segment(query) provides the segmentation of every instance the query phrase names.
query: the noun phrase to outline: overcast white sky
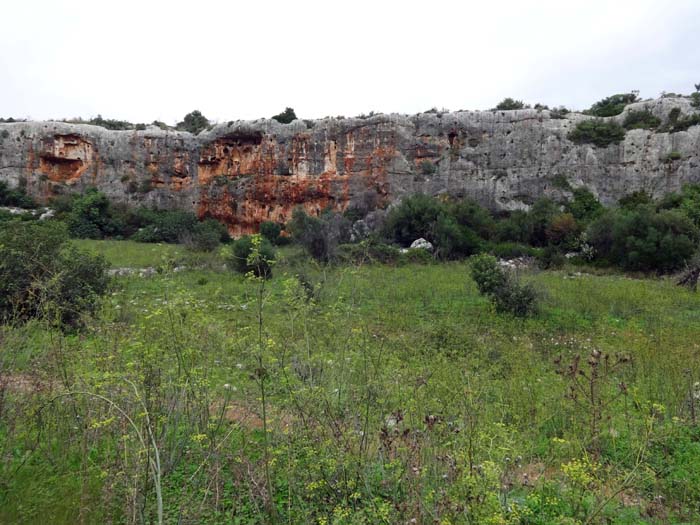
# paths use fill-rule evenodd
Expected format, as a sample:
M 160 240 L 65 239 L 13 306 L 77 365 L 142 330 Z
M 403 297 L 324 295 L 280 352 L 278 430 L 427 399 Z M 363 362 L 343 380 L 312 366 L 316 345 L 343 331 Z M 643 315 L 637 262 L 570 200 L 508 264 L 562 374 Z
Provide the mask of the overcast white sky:
M 700 0 L 581 0 L 391 1 L 377 0 L 327 1 L 100 0 L 0 0 L 0 115 L 38 119 L 102 116 L 139 122 L 161 120 L 173 124 L 194 108 L 219 121 L 268 117 L 291 105 L 301 119 L 334 115 L 352 116 L 370 111 L 414 113 L 433 107 L 453 109 L 488 109 L 506 96 L 580 109 L 609 94 L 639 89 L 643 97 L 656 97 L 662 91 L 689 93 L 700 80 Z

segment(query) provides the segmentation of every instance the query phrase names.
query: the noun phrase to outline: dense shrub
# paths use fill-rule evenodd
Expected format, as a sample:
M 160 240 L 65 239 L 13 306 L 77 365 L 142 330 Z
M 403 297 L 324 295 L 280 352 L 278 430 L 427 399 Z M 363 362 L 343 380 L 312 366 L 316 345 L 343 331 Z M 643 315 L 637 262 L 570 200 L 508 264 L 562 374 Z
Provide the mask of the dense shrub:
M 429 237 L 434 244 L 436 257 L 443 259 L 457 259 L 478 253 L 482 249 L 483 243 L 477 234 L 467 226 L 459 224 L 453 216 L 446 214 L 441 214 L 434 224 Z
M 562 213 L 553 217 L 546 228 L 546 235 L 548 244 L 556 246 L 568 250 L 575 249 L 578 243 L 578 239 L 581 233 L 581 228 L 574 217 L 571 213 Z
M 8 185 L 5 181 L 0 181 L 0 206 L 8 206 L 26 208 L 36 208 L 36 202 L 26 193 L 25 189 L 21 187 L 11 188 Z
M 635 129 L 655 129 L 661 124 L 661 120 L 657 117 L 647 110 L 642 110 L 638 111 L 631 111 L 627 114 L 623 123 L 623 127 L 628 130 Z
M 265 221 L 260 224 L 259 230 L 261 235 L 269 240 L 272 244 L 276 245 L 280 243 L 282 228 L 280 224 L 270 221 Z
M 625 133 L 625 129 L 615 122 L 596 119 L 580 121 L 572 131 L 568 135 L 568 139 L 578 144 L 584 144 L 589 143 L 599 147 L 605 147 L 611 144 L 618 143 L 624 139 Z
M 550 245 L 541 250 L 537 258 L 538 266 L 543 269 L 556 269 L 560 268 L 565 264 L 566 260 L 559 247 L 552 245 Z
M 516 100 L 512 98 L 508 97 L 497 104 L 495 108 L 497 110 L 515 110 L 529 108 L 529 106 L 527 106 L 520 100 Z
M 650 193 L 643 190 L 638 190 L 625 195 L 618 200 L 618 206 L 626 210 L 634 210 L 641 206 L 647 206 L 653 204 L 653 199 Z
M 186 131 L 196 135 L 208 127 L 210 124 L 209 120 L 198 110 L 194 110 L 186 115 L 183 120 L 177 124 L 176 129 L 182 131 Z
M 290 123 L 297 119 L 296 115 L 293 108 L 287 107 L 284 111 L 279 114 L 273 116 L 272 119 L 276 120 L 281 123 L 286 124 Z
M 207 219 L 203 221 L 196 223 L 191 230 L 183 232 L 179 238 L 179 242 L 192 250 L 209 252 L 214 250 L 219 246 L 221 242 L 228 242 L 230 239 L 227 229 L 224 225 L 213 219 Z
M 485 254 L 481 254 L 470 259 L 471 264 L 470 268 L 472 277 L 476 284 L 479 291 L 482 295 L 491 295 L 498 289 L 506 285 L 507 280 L 507 276 L 504 270 L 499 266 L 496 258 L 490 255 Z
M 517 210 L 510 213 L 496 222 L 495 229 L 495 237 L 498 242 L 506 242 L 529 243 L 531 230 L 530 225 L 527 219 L 527 212 L 521 210 Z
M 78 250 L 69 246 L 67 242 L 68 237 L 64 226 L 56 222 L 28 222 L 14 221 L 4 225 L 0 233 L 0 318 L 2 322 L 26 320 L 37 317 L 47 317 L 52 321 L 67 326 L 77 325 L 82 314 L 93 311 L 96 306 L 98 298 L 106 292 L 108 281 L 106 270 L 108 265 L 104 259 Z
M 623 94 L 618 94 L 607 97 L 593 104 L 590 109 L 585 113 L 600 117 L 608 117 L 618 115 L 621 113 L 628 104 L 636 102 L 638 99 L 637 93 L 627 93 Z
M 560 215 L 560 206 L 550 199 L 545 198 L 541 198 L 534 203 L 526 215 L 526 225 L 528 229 L 529 236 L 525 241 L 534 246 L 545 246 L 548 242 L 548 236 L 547 231 L 551 223 L 556 216 Z
M 178 243 L 181 236 L 186 232 L 193 232 L 198 221 L 195 213 L 177 210 L 157 210 L 139 209 L 138 213 L 141 223 L 147 224 L 132 236 L 132 240 L 140 242 L 155 242 Z
M 483 254 L 472 258 L 471 263 L 471 274 L 480 293 L 489 297 L 498 313 L 508 313 L 519 317 L 523 317 L 535 314 L 537 307 L 537 293 L 530 284 L 522 284 L 500 267 L 495 257 Z
M 695 91 L 690 95 L 691 101 L 691 106 L 696 108 L 700 108 L 700 91 Z
M 232 270 L 245 274 L 251 272 L 258 277 L 270 278 L 272 275 L 272 265 L 275 259 L 275 252 L 271 243 L 265 238 L 260 235 L 243 236 L 233 243 L 226 259 L 227 266 Z
M 670 193 L 665 196 L 657 206 L 660 209 L 677 209 L 686 215 L 694 223 L 696 227 L 700 228 L 700 185 L 696 184 L 683 185 L 681 193 Z
M 107 235 L 120 231 L 121 229 L 112 219 L 110 204 L 106 196 L 94 189 L 90 189 L 82 195 L 76 196 L 72 199 L 70 211 L 66 219 L 69 234 L 73 237 L 82 238 L 100 239 Z
M 505 259 L 509 259 L 526 256 L 534 256 L 538 253 L 537 249 L 521 243 L 511 242 L 503 242 L 491 245 L 488 249 L 489 252 L 496 257 Z
M 386 219 L 385 228 L 386 237 L 403 246 L 408 246 L 415 240 L 419 238 L 425 238 L 432 242 L 434 242 L 433 231 L 439 217 L 445 213 L 445 208 L 443 204 L 434 198 L 421 194 L 417 194 L 403 199 L 400 204 L 391 209 Z
M 321 262 L 329 262 L 335 258 L 338 245 L 345 242 L 349 241 L 351 224 L 346 218 L 339 214 L 327 211 L 316 217 L 310 216 L 299 206 L 294 211 L 291 220 L 287 226 L 295 240 L 304 247 L 313 258 Z
M 463 200 L 449 204 L 447 208 L 448 213 L 452 216 L 459 225 L 467 227 L 474 231 L 482 239 L 489 240 L 493 238 L 495 234 L 496 228 L 495 222 L 491 213 L 476 202 L 468 198 Z
M 537 310 L 537 293 L 533 286 L 527 283 L 523 284 L 517 282 L 509 278 L 507 285 L 498 289 L 492 298 L 495 308 L 498 313 L 507 313 L 519 317 L 527 317 L 535 314 Z
M 567 202 L 565 208 L 579 223 L 586 224 L 601 214 L 604 209 L 602 205 L 589 189 L 583 188 L 578 188 L 573 190 L 572 198 Z
M 685 131 L 693 126 L 700 125 L 700 114 L 697 113 L 692 115 L 679 117 L 676 121 L 671 124 L 669 131 L 672 133 L 683 131 Z
M 434 163 L 428 160 L 423 160 L 420 164 L 420 168 L 421 174 L 426 175 L 431 175 L 436 173 L 437 169 Z
M 418 194 L 406 198 L 389 212 L 385 225 L 385 235 L 390 240 L 404 246 L 409 245 L 418 238 L 425 238 L 435 246 L 437 256 L 443 259 L 453 259 L 471 255 L 481 250 L 483 243 L 476 231 L 481 231 L 486 236 L 492 236 L 493 224 L 488 213 L 473 202 L 467 201 L 460 203 L 446 204 L 425 195 Z
M 592 223 L 588 231 L 588 238 L 595 251 L 598 258 L 629 270 L 668 272 L 680 268 L 691 258 L 697 247 L 697 243 L 700 236 L 698 229 L 686 215 L 678 210 L 662 210 L 658 212 L 651 206 L 640 206 L 631 210 L 611 210 Z

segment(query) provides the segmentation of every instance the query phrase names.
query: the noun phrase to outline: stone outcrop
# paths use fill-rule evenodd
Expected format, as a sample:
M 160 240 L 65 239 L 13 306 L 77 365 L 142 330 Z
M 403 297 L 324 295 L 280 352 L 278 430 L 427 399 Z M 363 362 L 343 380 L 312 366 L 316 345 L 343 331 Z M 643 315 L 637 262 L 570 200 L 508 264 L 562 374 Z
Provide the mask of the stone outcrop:
M 25 122 L 0 125 L 0 180 L 25 185 L 30 194 L 44 201 L 57 194 L 97 187 L 112 199 L 137 205 L 194 210 L 201 217 L 213 217 L 225 223 L 234 236 L 255 231 L 262 220 L 286 222 L 295 206 L 302 206 L 310 213 L 318 213 L 328 206 L 339 211 L 355 205 L 365 210 L 388 205 L 408 194 L 420 192 L 436 195 L 468 196 L 495 210 L 525 209 L 542 195 L 560 199 L 575 187 L 586 186 L 607 205 L 634 190 L 645 190 L 657 195 L 679 189 L 683 183 L 700 183 L 700 125 L 673 134 L 643 130 L 628 131 L 623 142 L 603 148 L 573 144 L 566 136 L 579 120 L 592 118 L 575 112 L 556 119 L 548 110 L 518 110 L 514 111 L 467 111 L 413 115 L 378 115 L 367 118 L 296 121 L 284 125 L 272 120 L 222 123 L 198 136 L 151 127 L 143 131 L 111 131 L 95 126 L 54 122 Z M 619 116 L 611 118 L 622 122 L 628 111 L 648 109 L 666 123 L 673 108 L 679 108 L 684 116 L 696 113 L 688 98 L 674 97 L 632 104 Z

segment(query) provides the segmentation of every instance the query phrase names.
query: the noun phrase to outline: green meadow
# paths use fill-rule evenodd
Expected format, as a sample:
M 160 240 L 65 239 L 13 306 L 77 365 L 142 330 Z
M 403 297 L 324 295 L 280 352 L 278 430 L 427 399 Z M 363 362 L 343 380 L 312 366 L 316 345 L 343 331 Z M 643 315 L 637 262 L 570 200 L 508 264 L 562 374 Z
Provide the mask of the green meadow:
M 523 319 L 496 313 L 470 277 L 469 261 L 428 264 L 316 265 L 296 247 L 284 247 L 268 281 L 229 272 L 217 254 L 200 256 L 173 245 L 84 240 L 74 243 L 105 256 L 113 267 L 155 268 L 154 276 L 116 276 L 98 311 L 77 331 L 61 331 L 42 320 L 0 329 L 0 523 L 136 523 L 485 524 L 699 524 L 700 520 L 700 296 L 666 278 L 639 278 L 576 267 L 556 271 L 520 270 L 519 279 L 532 284 L 540 297 L 538 315 Z

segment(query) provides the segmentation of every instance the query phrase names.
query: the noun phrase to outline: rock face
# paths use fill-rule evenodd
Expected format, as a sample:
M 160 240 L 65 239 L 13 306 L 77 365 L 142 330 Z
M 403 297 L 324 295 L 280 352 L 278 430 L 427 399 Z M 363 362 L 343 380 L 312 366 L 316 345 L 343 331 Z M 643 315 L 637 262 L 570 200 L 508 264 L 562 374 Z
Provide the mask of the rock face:
M 368 118 L 297 121 L 284 125 L 272 120 L 220 124 L 198 136 L 151 127 L 143 131 L 110 131 L 100 127 L 52 122 L 29 122 L 0 124 L 0 180 L 26 187 L 30 194 L 44 201 L 57 194 L 97 187 L 114 200 L 137 205 L 194 210 L 201 217 L 212 217 L 225 223 L 234 236 L 254 232 L 262 221 L 287 221 L 296 205 L 315 215 L 327 207 L 342 211 L 351 205 L 366 210 L 389 205 L 407 194 L 420 193 L 470 197 L 495 210 L 525 209 L 542 195 L 561 199 L 574 187 L 587 186 L 603 203 L 610 204 L 631 191 L 644 190 L 659 195 L 679 189 L 683 183 L 700 183 L 700 125 L 674 134 L 640 130 L 628 131 L 623 142 L 603 148 L 572 144 L 566 136 L 579 120 L 591 118 L 577 113 L 554 119 L 548 110 L 446 112 L 414 115 L 378 115 Z M 635 103 L 614 119 L 622 123 L 628 111 L 647 109 L 666 122 L 672 109 L 679 108 L 684 116 L 696 112 L 687 98 L 678 97 Z M 681 154 L 679 160 L 666 160 L 671 151 Z

